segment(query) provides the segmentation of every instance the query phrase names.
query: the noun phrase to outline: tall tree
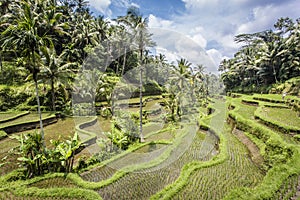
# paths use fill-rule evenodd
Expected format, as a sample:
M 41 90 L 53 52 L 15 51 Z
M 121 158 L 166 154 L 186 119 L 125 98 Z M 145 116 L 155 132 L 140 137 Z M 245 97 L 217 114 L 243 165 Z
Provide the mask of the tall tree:
M 72 70 L 73 66 L 77 64 L 75 63 L 67 62 L 64 58 L 64 54 L 62 54 L 58 56 L 56 53 L 55 49 L 44 48 L 43 51 L 44 57 L 42 65 L 41 73 L 41 77 L 45 79 L 46 82 L 50 81 L 49 82 L 51 90 L 51 96 L 52 110 L 56 112 L 56 92 L 55 88 L 58 87 L 64 87 L 62 88 L 70 87 L 71 83 L 71 78 L 74 77 L 74 73 Z
M 186 90 L 189 86 L 189 79 L 191 76 L 191 63 L 187 60 L 182 58 L 179 60 L 177 60 L 177 66 L 174 65 L 173 67 L 176 81 L 177 82 L 178 94 L 177 93 L 178 99 L 177 114 L 179 117 L 182 116 L 183 112 L 183 100 L 182 96 L 184 96 L 184 93 L 188 91 Z
M 40 120 L 40 131 L 42 139 L 44 143 L 44 133 L 43 129 L 42 116 L 40 106 L 39 94 L 38 85 L 38 75 L 40 71 L 40 65 L 41 61 L 40 52 L 41 47 L 48 46 L 53 48 L 53 44 L 51 38 L 46 34 L 39 32 L 39 15 L 35 11 L 38 2 L 32 2 L 36 4 L 25 1 L 21 1 L 19 5 L 16 6 L 16 16 L 14 16 L 13 22 L 6 29 L 1 35 L 2 47 L 6 49 L 13 48 L 18 48 L 22 57 L 22 62 L 25 67 L 29 70 L 33 78 L 35 84 L 36 98 L 38 107 L 38 111 Z
M 295 24 L 291 18 L 281 18 L 274 24 L 275 30 L 268 30 L 256 33 L 248 34 L 240 34 L 235 37 L 235 41 L 243 45 L 234 56 L 232 59 L 222 61 L 218 70 L 223 71 L 222 77 L 227 89 L 232 90 L 232 89 L 242 91 L 246 90 L 250 91 L 253 90 L 257 92 L 259 90 L 259 86 L 264 85 L 265 87 L 269 87 L 273 84 L 283 82 L 295 76 L 300 76 L 300 72 L 299 37 L 299 20 L 297 20 Z
M 144 56 L 143 56 L 146 49 L 146 47 L 153 46 L 154 44 L 151 40 L 151 33 L 150 35 L 147 29 L 148 27 L 148 22 L 147 18 L 143 18 L 139 11 L 140 10 L 136 7 L 130 7 L 127 11 L 127 15 L 119 20 L 121 22 L 127 26 L 128 26 L 128 30 L 129 30 L 134 44 L 135 44 L 138 51 L 139 61 L 138 60 L 139 72 L 139 77 L 140 109 L 139 121 L 140 123 L 140 141 L 143 142 L 144 140 L 142 125 L 143 112 L 142 109 L 143 104 L 142 101 L 143 80 L 144 60 Z

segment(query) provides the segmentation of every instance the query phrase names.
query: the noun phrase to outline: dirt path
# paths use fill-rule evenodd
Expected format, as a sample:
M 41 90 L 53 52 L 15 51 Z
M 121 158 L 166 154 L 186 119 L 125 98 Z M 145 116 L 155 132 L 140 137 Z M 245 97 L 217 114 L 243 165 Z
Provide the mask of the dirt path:
M 263 158 L 260 154 L 259 148 L 244 134 L 244 132 L 236 128 L 234 128 L 232 132 L 233 134 L 237 136 L 237 137 L 248 149 L 251 155 L 251 158 L 253 162 L 259 166 L 263 163 Z

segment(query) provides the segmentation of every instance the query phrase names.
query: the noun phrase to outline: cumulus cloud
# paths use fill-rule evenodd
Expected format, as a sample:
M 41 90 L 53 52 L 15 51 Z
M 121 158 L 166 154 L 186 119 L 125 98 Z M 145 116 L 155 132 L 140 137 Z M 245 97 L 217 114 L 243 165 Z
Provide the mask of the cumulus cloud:
M 89 0 L 89 4 L 98 11 L 104 15 L 110 16 L 112 12 L 111 11 L 109 8 L 109 7 L 111 4 L 112 3 L 111 0 L 100 0 L 102 1 L 96 0 Z
M 271 4 L 264 6 L 258 6 L 252 9 L 252 14 L 253 18 L 252 20 L 247 22 L 240 25 L 237 30 L 236 33 L 240 34 L 241 33 L 249 33 L 266 30 L 267 29 L 271 29 L 278 18 L 282 17 L 286 17 L 288 16 L 295 19 L 299 17 L 298 15 L 300 3 L 295 1 L 291 1 L 290 3 L 282 5 L 272 4 Z
M 199 44 L 202 48 L 206 48 L 207 42 L 207 40 L 200 34 L 196 34 L 192 36 L 191 35 L 191 39 L 192 39 Z
M 155 16 L 156 15 L 150 14 L 148 18 L 149 21 L 148 24 L 150 28 L 171 28 L 173 23 L 173 22 L 169 20 L 165 20 Z
M 221 52 L 215 49 L 209 49 L 211 50 L 207 50 L 206 52 L 210 57 L 214 63 L 216 67 L 217 66 L 218 66 L 220 62 L 224 59 L 223 55 L 220 53 Z
M 183 57 L 186 56 L 191 62 L 195 62 L 203 57 L 207 60 L 212 59 L 214 65 L 218 65 L 222 58 L 227 57 L 232 57 L 240 46 L 234 42 L 234 36 L 241 33 L 250 33 L 262 31 L 272 28 L 277 19 L 281 17 L 290 17 L 294 19 L 299 18 L 299 10 L 300 4 L 299 0 L 262 0 L 258 1 L 248 0 L 230 0 L 226 1 L 220 0 L 181 0 L 185 6 L 184 13 L 180 12 L 169 14 L 167 18 L 154 12 L 148 15 L 149 23 L 149 27 L 170 30 L 183 34 L 185 39 L 181 40 L 178 35 L 168 32 L 163 32 L 156 31 L 154 36 L 156 41 L 163 43 L 157 45 L 167 53 L 172 61 L 179 56 Z M 138 0 L 90 0 L 90 4 L 102 13 L 109 13 L 112 6 L 126 8 L 132 5 L 139 7 Z M 191 41 L 198 47 L 196 48 L 187 41 Z M 149 9 L 141 7 L 141 11 Z
M 168 63 L 176 63 L 176 61 L 180 59 L 180 57 L 176 52 L 169 50 L 166 49 L 166 48 L 159 46 L 157 46 L 155 47 L 156 51 L 156 55 L 157 55 L 161 54 L 166 56 L 166 59 Z
M 181 33 L 171 30 L 160 28 L 152 28 L 150 30 L 153 35 L 153 40 L 157 43 L 156 51 L 157 55 L 159 53 L 165 54 L 167 58 L 170 62 L 174 62 L 179 59 L 182 58 L 186 59 L 194 65 L 201 64 L 207 67 L 207 68 L 215 71 L 215 65 L 211 58 L 201 46 L 190 37 Z
M 176 16 L 171 19 L 176 30 L 189 36 L 203 48 L 205 48 L 207 52 L 218 66 L 221 57 L 232 57 L 240 46 L 234 42 L 234 36 L 241 33 L 250 33 L 262 31 L 273 28 L 273 24 L 281 17 L 290 17 L 295 19 L 299 17 L 299 12 L 300 2 L 297 0 L 288 0 L 284 1 L 280 0 L 263 0 L 259 1 L 247 0 L 230 0 L 226 1 L 218 0 L 181 0 L 185 3 L 186 11 L 184 14 Z
M 190 9 L 194 9 L 205 8 L 216 6 L 219 2 L 219 0 L 181 0 L 186 3 L 186 8 Z

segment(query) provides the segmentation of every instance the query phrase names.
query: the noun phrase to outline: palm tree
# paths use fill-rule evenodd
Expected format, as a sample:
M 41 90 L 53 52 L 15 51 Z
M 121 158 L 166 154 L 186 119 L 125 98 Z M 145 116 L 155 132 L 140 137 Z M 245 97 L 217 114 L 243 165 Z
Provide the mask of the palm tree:
M 142 99 L 143 95 L 142 96 L 143 82 L 143 53 L 145 49 L 146 45 L 144 41 L 147 24 L 146 20 L 141 17 L 142 16 L 137 16 L 136 20 L 136 24 L 135 28 L 137 32 L 136 32 L 138 40 L 139 58 L 139 65 L 140 77 L 139 90 L 140 94 L 139 96 L 140 100 L 140 104 L 139 106 L 140 110 L 139 114 L 140 126 L 140 141 L 143 142 L 144 142 L 144 138 L 142 130 L 142 109 L 143 103 Z
M 204 90 L 204 86 L 203 82 L 204 78 L 204 73 L 205 67 L 202 65 L 198 64 L 197 66 L 196 64 L 196 69 L 192 75 L 191 77 L 192 79 L 192 100 L 194 97 L 194 93 L 193 95 L 194 91 L 196 94 L 195 96 L 199 99 L 202 94 L 203 96 Z
M 45 80 L 50 82 L 51 92 L 52 111 L 56 111 L 56 107 L 55 103 L 56 99 L 55 90 L 55 86 L 64 86 L 64 88 L 71 84 L 70 79 L 74 76 L 74 72 L 71 70 L 76 63 L 66 62 L 64 59 L 64 54 L 62 54 L 58 56 L 56 54 L 55 49 L 44 48 L 43 52 L 44 56 L 42 69 L 41 70 L 41 75 Z
M 2 45 L 4 48 L 8 48 L 9 46 L 18 47 L 21 52 L 25 66 L 31 73 L 33 77 L 35 83 L 37 104 L 38 104 L 38 110 L 40 118 L 40 126 L 41 130 L 42 140 L 44 140 L 43 127 L 40 106 L 38 87 L 38 83 L 39 63 L 39 52 L 40 46 L 45 45 L 46 41 L 49 42 L 48 38 L 44 38 L 38 35 L 37 24 L 38 23 L 37 14 L 33 12 L 30 3 L 22 1 L 18 8 L 18 14 L 11 25 L 3 32 L 1 38 L 3 42 Z
M 185 59 L 181 58 L 180 60 L 177 60 L 177 66 L 174 65 L 175 74 L 176 74 L 178 81 L 179 85 L 179 89 L 184 89 L 184 87 L 188 78 L 190 77 L 191 73 L 190 69 L 191 65 L 191 63 Z
M 100 16 L 96 18 L 93 22 L 93 29 L 96 33 L 97 41 L 98 39 L 99 43 L 102 41 L 103 41 L 108 38 L 108 31 L 109 29 L 108 22 L 104 20 L 103 16 Z
M 10 1 L 12 0 L 1 0 L 0 3 L 0 14 L 2 15 L 6 14 L 9 9 L 9 4 L 13 3 Z
M 45 147 L 43 125 L 42 120 L 42 116 L 40 106 L 39 94 L 38 85 L 39 74 L 41 65 L 41 55 L 40 57 L 41 48 L 47 46 L 53 48 L 52 38 L 47 35 L 47 32 L 41 32 L 40 21 L 39 22 L 40 17 L 39 14 L 34 11 L 38 8 L 41 9 L 39 6 L 35 6 L 38 2 L 33 2 L 21 1 L 20 4 L 16 5 L 16 15 L 13 16 L 12 23 L 2 32 L 1 37 L 2 47 L 5 49 L 18 49 L 22 58 L 22 63 L 26 69 L 30 72 L 33 78 L 35 85 L 35 90 L 37 103 L 40 122 L 40 133 Z
M 299 40 L 299 26 L 300 20 L 296 20 L 296 24 L 290 18 L 280 18 L 274 26 L 276 29 L 275 31 L 269 30 L 251 34 L 240 34 L 235 37 L 236 42 L 244 44 L 240 50 L 235 55 L 232 59 L 222 61 L 218 69 L 223 72 L 222 77 L 227 89 L 234 90 L 240 90 L 246 87 L 256 89 L 262 82 L 266 87 L 274 83 L 282 82 L 295 76 L 300 76 Z
M 55 0 L 52 4 L 48 5 L 45 3 L 43 12 L 39 14 L 41 23 L 40 21 L 41 32 L 45 33 L 49 36 L 51 36 L 53 42 L 55 47 L 56 52 L 59 54 L 63 51 L 64 47 L 64 44 L 68 43 L 69 41 L 70 34 L 68 32 L 70 28 L 69 23 L 64 19 L 68 16 L 66 16 L 60 11 L 58 6 L 54 5 L 57 3 L 55 3 L 56 1 Z M 42 1 L 45 2 L 49 2 L 47 1 Z
M 284 27 L 288 27 L 289 32 L 289 36 L 284 40 L 284 46 L 286 51 L 284 57 L 284 62 L 280 70 L 280 78 L 284 81 L 289 79 L 293 77 L 300 76 L 300 51 L 299 53 L 300 45 L 300 20 L 297 20 L 296 23 L 292 24 L 291 23 L 288 18 L 283 20 L 287 20 L 288 25 L 280 25 Z M 283 32 L 286 34 L 287 30 Z
M 182 101 L 183 101 L 182 97 L 184 92 L 186 92 L 186 90 L 188 87 L 188 81 L 191 75 L 190 66 L 191 68 L 191 63 L 185 59 L 181 58 L 180 60 L 177 60 L 177 66 L 173 65 L 174 72 L 176 81 L 178 84 L 177 83 L 178 95 L 178 102 L 177 111 L 177 115 L 180 116 L 183 114 Z
M 78 58 L 79 62 L 80 63 L 84 63 L 83 62 L 87 56 L 87 53 L 85 52 L 85 48 L 89 46 L 92 47 L 99 45 L 99 41 L 97 41 L 97 32 L 93 27 L 92 19 L 90 15 L 86 13 L 85 14 L 79 15 L 76 19 L 76 25 L 75 29 L 72 33 L 72 44 L 75 46 L 72 48 L 79 49 L 80 51 L 80 57 Z
M 129 27 L 130 33 L 133 39 L 133 41 L 137 48 L 138 52 L 139 59 L 138 63 L 139 69 L 139 90 L 140 96 L 139 94 L 140 100 L 139 122 L 140 124 L 140 141 L 143 142 L 144 138 L 142 128 L 142 117 L 143 119 L 142 113 L 143 115 L 142 108 L 143 104 L 142 99 L 143 80 L 144 60 L 143 56 L 144 52 L 145 51 L 147 46 L 153 46 L 154 44 L 151 40 L 151 34 L 148 33 L 147 29 L 148 23 L 147 18 L 143 18 L 139 12 L 138 8 L 134 7 L 130 7 L 127 12 L 127 15 L 124 17 L 119 19 L 119 21 Z

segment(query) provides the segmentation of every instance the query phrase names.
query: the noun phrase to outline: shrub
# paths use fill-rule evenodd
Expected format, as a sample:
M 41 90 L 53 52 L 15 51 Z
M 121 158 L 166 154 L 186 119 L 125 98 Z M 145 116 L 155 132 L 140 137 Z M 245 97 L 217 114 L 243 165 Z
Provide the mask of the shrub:
M 17 159 L 25 169 L 25 173 L 26 177 L 31 178 L 37 175 L 41 175 L 45 174 L 49 172 L 71 172 L 73 166 L 75 153 L 77 149 L 81 147 L 78 136 L 76 132 L 71 140 L 67 140 L 63 142 L 59 141 L 51 141 L 54 147 L 53 149 L 48 149 L 44 146 L 41 134 L 35 132 L 24 135 L 22 134 L 19 136 L 16 135 L 12 137 L 19 141 L 20 145 L 14 149 L 15 151 L 20 157 Z
M 1 139 L 7 136 L 7 133 L 5 131 L 1 130 L 0 131 L 0 139 Z
M 29 96 L 29 95 L 24 92 L 20 92 L 20 91 L 18 88 L 6 86 L 7 87 L 0 88 L 0 110 L 2 111 L 6 111 L 22 103 L 24 103 Z

